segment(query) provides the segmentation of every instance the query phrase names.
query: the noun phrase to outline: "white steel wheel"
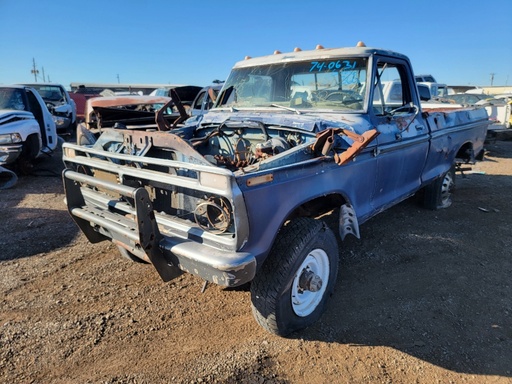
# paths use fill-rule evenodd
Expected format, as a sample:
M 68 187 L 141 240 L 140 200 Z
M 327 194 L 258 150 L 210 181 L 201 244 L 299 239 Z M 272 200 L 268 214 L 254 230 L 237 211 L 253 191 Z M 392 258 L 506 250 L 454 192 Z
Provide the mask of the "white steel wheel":
M 326 289 L 329 278 L 330 267 L 329 258 L 324 249 L 313 249 L 308 255 L 297 271 L 297 272 L 292 284 L 291 296 L 292 308 L 294 312 L 297 316 L 304 317 L 308 316 L 315 310 L 322 299 Z

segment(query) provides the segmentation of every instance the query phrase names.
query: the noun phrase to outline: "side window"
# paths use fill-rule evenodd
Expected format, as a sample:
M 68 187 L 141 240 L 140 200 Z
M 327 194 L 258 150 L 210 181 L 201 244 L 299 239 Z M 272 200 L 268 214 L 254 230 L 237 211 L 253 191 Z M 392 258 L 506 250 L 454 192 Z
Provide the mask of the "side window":
M 196 101 L 193 106 L 193 109 L 200 109 L 202 108 L 202 104 L 204 100 L 206 93 L 207 92 L 204 92 L 200 93 L 196 100 Z
M 390 90 L 388 99 L 389 103 L 402 103 L 403 95 L 402 86 L 401 82 L 393 82 L 393 83 Z
M 423 84 L 418 84 L 418 89 L 420 97 L 420 100 L 425 101 L 430 100 L 431 98 L 430 90 L 429 90 L 428 86 L 427 86 Z
M 210 89 L 206 94 L 207 101 L 206 110 L 210 110 L 213 106 L 215 102 L 216 98 L 216 94 L 214 90 L 212 89 Z M 213 96 L 213 100 L 212 98 Z
M 372 100 L 374 112 L 378 115 L 384 115 L 388 112 L 395 109 L 406 105 L 413 101 L 407 77 L 407 69 L 405 64 L 387 62 L 382 60 L 377 63 L 377 71 L 373 91 L 373 96 Z

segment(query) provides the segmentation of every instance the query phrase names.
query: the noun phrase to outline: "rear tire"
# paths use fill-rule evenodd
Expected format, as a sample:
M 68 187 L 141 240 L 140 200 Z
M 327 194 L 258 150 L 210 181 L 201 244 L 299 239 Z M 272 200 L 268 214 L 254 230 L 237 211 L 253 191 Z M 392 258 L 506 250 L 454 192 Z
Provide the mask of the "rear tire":
M 455 187 L 455 166 L 452 166 L 444 175 L 434 181 L 429 185 L 425 187 L 424 194 L 424 206 L 429 209 L 436 210 L 447 208 L 453 203 L 451 198 L 453 190 Z
M 325 309 L 327 301 L 333 292 L 337 277 L 339 256 L 337 242 L 333 233 L 324 222 L 307 218 L 300 218 L 289 223 L 282 228 L 268 257 L 261 269 L 251 283 L 251 290 L 252 312 L 257 322 L 265 329 L 270 332 L 281 336 L 285 336 L 294 331 L 308 327 L 320 318 Z

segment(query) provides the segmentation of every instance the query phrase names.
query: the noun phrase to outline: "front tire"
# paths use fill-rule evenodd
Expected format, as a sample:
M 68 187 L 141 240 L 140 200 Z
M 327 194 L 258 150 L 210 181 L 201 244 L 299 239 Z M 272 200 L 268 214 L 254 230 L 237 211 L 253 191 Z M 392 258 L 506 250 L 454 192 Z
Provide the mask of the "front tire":
M 35 135 L 29 135 L 23 145 L 21 153 L 17 160 L 16 169 L 17 172 L 22 175 L 29 175 L 33 172 L 34 166 L 34 162 L 39 152 L 39 138 Z
M 333 233 L 324 222 L 306 218 L 300 218 L 289 223 L 282 228 L 268 258 L 252 282 L 251 287 L 252 312 L 257 322 L 265 329 L 270 332 L 284 337 L 293 331 L 305 328 L 317 321 L 325 310 L 326 303 L 333 292 L 337 277 L 339 256 L 337 242 Z

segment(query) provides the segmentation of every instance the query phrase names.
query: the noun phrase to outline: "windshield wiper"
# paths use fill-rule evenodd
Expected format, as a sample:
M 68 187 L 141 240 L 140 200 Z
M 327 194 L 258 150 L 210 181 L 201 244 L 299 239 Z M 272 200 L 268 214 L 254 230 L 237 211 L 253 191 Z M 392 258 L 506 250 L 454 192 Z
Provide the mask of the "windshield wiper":
M 294 112 L 299 115 L 302 114 L 300 111 L 294 108 L 282 106 L 282 105 L 275 104 L 271 104 L 272 107 L 274 107 L 290 111 Z

